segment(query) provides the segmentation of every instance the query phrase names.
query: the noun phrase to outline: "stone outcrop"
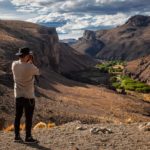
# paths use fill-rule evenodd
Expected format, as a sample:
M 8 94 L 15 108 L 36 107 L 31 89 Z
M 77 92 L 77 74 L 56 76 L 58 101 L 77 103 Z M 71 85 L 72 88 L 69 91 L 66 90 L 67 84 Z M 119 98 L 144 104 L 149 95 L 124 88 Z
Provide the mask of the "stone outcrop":
M 132 26 L 139 27 L 149 26 L 150 24 L 150 17 L 147 16 L 137 15 L 132 17 L 125 23 Z
M 72 45 L 73 48 L 84 54 L 87 54 L 94 57 L 99 51 L 101 49 L 104 47 L 104 43 L 96 38 L 96 33 L 93 31 L 86 30 L 84 33 L 83 37 L 79 39 L 80 40 L 76 43 Z

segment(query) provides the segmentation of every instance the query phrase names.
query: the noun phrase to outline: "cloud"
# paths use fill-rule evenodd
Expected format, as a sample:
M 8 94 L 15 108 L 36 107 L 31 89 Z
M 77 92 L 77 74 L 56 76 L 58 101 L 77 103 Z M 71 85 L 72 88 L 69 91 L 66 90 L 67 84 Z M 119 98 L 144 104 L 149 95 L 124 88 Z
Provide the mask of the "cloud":
M 147 0 L 105 0 L 64 0 L 66 1 L 62 0 L 11 0 L 12 4 L 17 5 L 15 6 L 23 8 L 24 11 L 24 5 L 27 9 L 31 8 L 33 11 L 37 12 L 41 9 L 44 9 L 50 12 L 85 12 L 92 13 L 111 14 L 115 14 L 119 12 L 121 13 L 137 11 L 145 11 L 150 9 L 150 2 Z M 40 9 L 38 10 L 37 11 L 37 6 Z
M 20 16 L 24 14 L 24 20 L 37 23 L 48 26 L 53 26 L 57 27 L 57 32 L 58 30 L 59 35 L 64 36 L 68 36 L 72 35 L 72 37 L 82 36 L 81 35 L 83 31 L 83 30 L 88 29 L 94 30 L 99 29 L 110 28 L 124 23 L 127 19 L 133 15 L 137 14 L 141 14 L 150 15 L 150 1 L 146 0 L 4 0 L 6 1 L 0 0 L 0 4 L 3 4 L 7 1 L 7 2 L 11 3 L 12 10 L 13 9 L 15 9 L 15 14 L 16 16 Z M 3 9 L 3 12 L 7 13 Z M 0 6 L 1 9 L 1 5 Z
M 71 34 L 72 32 L 73 37 L 77 37 L 77 33 L 79 38 L 85 29 L 90 29 L 92 30 L 108 28 L 116 26 L 124 23 L 129 17 L 130 16 L 120 13 L 118 13 L 114 15 L 99 15 L 85 14 L 79 15 L 81 14 L 69 13 L 65 13 L 61 14 L 58 12 L 56 13 L 51 13 L 46 15 L 42 15 L 31 19 L 27 20 L 28 21 L 41 24 L 48 26 L 51 26 L 55 24 L 56 27 L 58 27 L 57 30 L 60 35 L 65 34 Z M 75 33 L 76 31 L 76 35 Z

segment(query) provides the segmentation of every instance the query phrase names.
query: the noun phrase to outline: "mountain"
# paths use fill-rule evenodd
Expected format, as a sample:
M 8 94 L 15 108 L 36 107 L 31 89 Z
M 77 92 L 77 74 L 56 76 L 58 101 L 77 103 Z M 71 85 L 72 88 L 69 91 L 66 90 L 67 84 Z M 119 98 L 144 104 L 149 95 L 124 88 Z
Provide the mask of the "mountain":
M 62 39 L 64 40 L 60 40 L 60 42 L 69 44 L 70 45 L 74 44 L 78 41 L 75 39 Z
M 59 43 L 58 35 L 57 34 L 55 28 L 46 27 L 34 24 L 28 22 L 14 21 L 2 21 L 1 19 L 0 24 L 0 32 L 1 36 L 0 47 L 1 61 L 7 61 L 7 65 L 8 64 L 14 59 L 15 59 L 14 55 L 17 51 L 19 47 L 24 46 L 29 46 L 35 53 L 35 58 L 39 67 L 53 69 L 58 72 L 65 72 L 66 69 L 68 71 L 81 70 L 91 66 L 95 64 L 95 61 L 89 57 L 78 52 L 74 50 L 66 44 Z M 69 59 L 71 56 L 72 60 L 72 61 L 69 62 L 69 65 L 67 64 L 66 59 Z M 69 49 L 69 54 L 68 52 Z
M 99 51 L 101 49 L 104 47 L 104 43 L 96 38 L 96 35 L 94 31 L 86 30 L 84 33 L 83 38 L 79 38 L 79 39 L 76 43 L 72 45 L 73 48 L 79 51 L 84 54 L 88 54 L 94 57 Z
M 13 83 L 13 79 L 11 69 L 11 65 L 12 61 L 16 59 L 15 54 L 20 46 L 29 46 L 34 52 L 34 56 L 36 64 L 40 69 L 42 73 L 35 85 L 36 101 L 36 106 L 34 120 L 34 124 L 40 121 L 51 121 L 57 124 L 62 124 L 62 123 L 74 120 L 80 120 L 87 123 L 106 122 L 117 122 L 117 123 L 130 121 L 134 122 L 139 121 L 148 121 L 150 120 L 149 116 L 150 114 L 149 110 L 150 104 L 146 102 L 124 95 L 120 95 L 111 90 L 109 90 L 101 86 L 96 86 L 78 82 L 70 80 L 60 74 L 67 73 L 73 71 L 78 71 L 95 65 L 95 60 L 91 59 L 91 58 L 76 51 L 67 44 L 60 43 L 55 28 L 50 28 L 27 22 L 19 21 L 2 21 L 1 19 L 0 24 L 0 129 L 4 128 L 3 127 L 13 123 L 14 115 L 14 104 Z
M 125 74 L 126 74 L 133 77 L 134 78 L 139 80 L 143 82 L 145 82 L 150 85 L 150 56 L 146 56 L 148 57 L 143 57 L 136 60 L 135 60 L 128 62 L 125 68 Z
M 133 60 L 141 57 L 144 56 L 150 55 L 150 17 L 148 16 L 137 15 L 132 17 L 124 24 L 113 29 L 106 30 L 90 31 L 85 31 L 83 37 L 79 39 L 77 43 L 71 46 L 80 52 L 88 54 L 100 59 L 113 60 L 119 59 L 122 60 Z

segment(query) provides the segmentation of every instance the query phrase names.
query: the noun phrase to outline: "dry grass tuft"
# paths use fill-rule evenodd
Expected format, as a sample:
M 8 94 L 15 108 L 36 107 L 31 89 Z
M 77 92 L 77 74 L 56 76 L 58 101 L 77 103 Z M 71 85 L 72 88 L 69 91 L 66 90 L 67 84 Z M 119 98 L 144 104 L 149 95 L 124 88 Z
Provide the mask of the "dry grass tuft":
M 34 130 L 38 128 L 46 128 L 47 127 L 46 123 L 42 122 L 40 122 L 36 124 L 33 129 Z
M 145 101 L 149 101 L 150 103 L 150 94 L 143 94 L 144 99 Z
M 9 127 L 2 129 L 7 132 L 12 131 L 14 131 L 14 125 L 12 125 L 8 126 Z M 25 124 L 21 124 L 20 126 L 20 130 L 25 130 Z
M 48 123 L 47 126 L 47 128 L 52 128 L 56 126 L 56 124 L 54 123 Z
M 56 126 L 55 123 L 49 123 L 47 124 L 43 122 L 40 122 L 36 124 L 33 129 L 36 130 L 34 129 L 43 128 L 51 128 Z
M 40 122 L 36 124 L 33 128 L 33 130 L 40 128 L 51 128 L 56 126 L 56 124 L 51 122 L 50 122 L 47 124 L 43 122 Z M 7 127 L 3 129 L 3 130 L 7 132 L 12 131 L 14 131 L 14 125 L 11 125 Z M 21 124 L 20 126 L 20 130 L 25 130 L 25 124 Z

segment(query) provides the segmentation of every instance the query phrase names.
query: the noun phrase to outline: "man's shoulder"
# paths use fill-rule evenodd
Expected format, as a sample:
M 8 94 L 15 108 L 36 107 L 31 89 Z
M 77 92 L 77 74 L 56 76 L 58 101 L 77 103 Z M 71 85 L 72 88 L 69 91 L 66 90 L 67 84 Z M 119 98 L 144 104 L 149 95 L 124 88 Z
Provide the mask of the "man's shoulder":
M 12 64 L 16 64 L 19 63 L 19 60 L 16 60 L 12 62 Z
M 12 66 L 14 66 L 20 62 L 17 60 L 16 60 L 12 62 Z
M 18 63 L 18 61 L 16 60 L 12 62 L 11 69 L 14 70 L 14 68 Z

